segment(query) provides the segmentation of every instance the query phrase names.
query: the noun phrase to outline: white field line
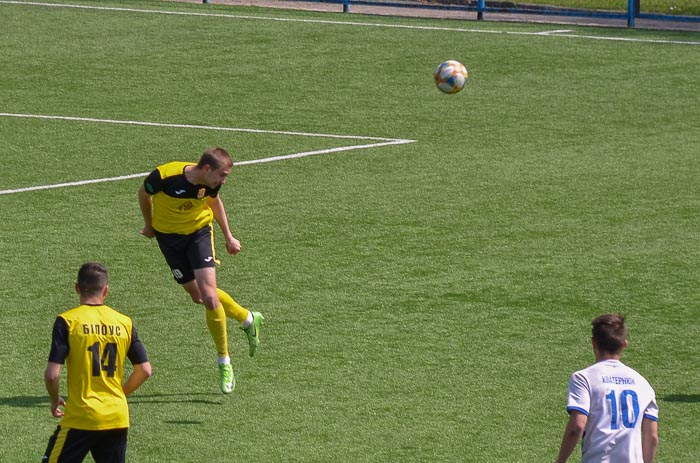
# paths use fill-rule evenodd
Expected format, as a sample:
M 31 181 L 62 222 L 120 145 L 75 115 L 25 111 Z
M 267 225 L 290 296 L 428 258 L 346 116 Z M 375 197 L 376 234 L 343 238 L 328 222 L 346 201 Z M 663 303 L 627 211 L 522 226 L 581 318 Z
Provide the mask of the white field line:
M 0 113 L 0 117 L 32 118 L 45 119 L 54 119 L 72 121 L 132 125 L 158 127 L 195 129 L 281 135 L 316 137 L 322 137 L 336 139 L 371 140 L 376 143 L 361 144 L 296 153 L 252 160 L 240 161 L 234 164 L 238 166 L 273 162 L 316 155 L 328 154 L 347 151 L 374 148 L 383 146 L 407 144 L 416 142 L 416 140 L 404 139 L 396 139 L 362 136 L 311 133 L 224 127 L 161 123 L 141 121 L 130 121 L 62 116 L 4 113 Z M 0 190 L 0 195 L 84 185 L 144 177 L 150 173 L 145 172 L 114 177 L 83 180 L 63 183 L 33 186 L 14 189 Z
M 565 29 L 563 30 L 552 30 L 536 33 L 539 35 L 545 35 L 564 34 L 571 33 L 574 31 Z
M 390 28 L 471 33 L 557 37 L 561 37 L 581 39 L 618 41 L 625 42 L 688 45 L 700 45 L 700 41 L 686 41 L 655 39 L 646 39 L 623 37 L 595 36 L 565 33 L 561 31 L 554 31 L 558 33 L 547 33 L 547 31 L 535 32 L 501 31 L 496 30 L 422 26 L 363 22 L 347 21 L 337 21 L 313 19 L 285 18 L 266 16 L 258 16 L 212 13 L 205 13 L 143 9 L 118 7 L 108 7 L 84 5 L 51 3 L 32 2 L 9 0 L 0 0 L 0 4 L 10 4 L 83 9 L 169 15 L 228 18 L 250 20 L 307 23 L 350 26 Z
M 114 177 L 106 178 L 93 179 L 70 182 L 54 184 L 42 185 L 4 190 L 0 190 L 0 195 L 4 195 L 18 193 L 33 191 L 52 189 L 75 186 L 79 186 L 98 183 L 102 183 L 142 177 L 144 178 L 151 172 L 147 172 L 143 173 L 140 173 Z
M 303 132 L 285 131 L 265 130 L 261 129 L 239 128 L 183 124 L 165 123 L 142 121 L 116 120 L 112 119 L 93 118 L 69 116 L 43 115 L 37 114 L 24 114 L 0 112 L 0 117 L 30 118 L 64 120 L 69 121 L 102 123 L 126 125 L 149 126 L 153 127 L 176 128 L 194 129 L 220 131 L 283 135 L 345 139 L 371 140 L 384 141 L 397 141 L 397 139 L 363 136 L 311 133 Z
M 384 142 L 361 145 L 354 145 L 327 149 L 290 154 L 286 155 L 276 156 L 254 160 L 234 162 L 236 166 L 258 164 L 305 157 L 309 156 L 334 153 L 346 151 L 375 148 L 384 146 L 405 144 L 417 142 L 415 140 L 396 139 Z

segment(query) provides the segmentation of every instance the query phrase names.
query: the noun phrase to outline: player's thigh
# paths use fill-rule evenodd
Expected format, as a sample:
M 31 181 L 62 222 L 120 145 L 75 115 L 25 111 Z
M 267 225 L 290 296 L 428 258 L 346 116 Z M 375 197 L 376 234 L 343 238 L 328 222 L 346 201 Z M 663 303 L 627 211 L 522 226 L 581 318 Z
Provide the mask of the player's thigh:
M 57 426 L 56 430 L 49 440 L 48 446 L 42 462 L 53 463 L 70 463 L 83 461 L 90 449 L 94 444 L 93 440 L 94 436 L 90 431 L 85 431 Z
M 198 288 L 203 297 L 208 294 L 212 291 L 216 291 L 217 286 L 216 279 L 216 269 L 213 267 L 208 267 L 204 268 L 194 269 L 195 278 Z
M 97 431 L 99 433 L 98 444 L 91 449 L 91 454 L 96 463 L 124 463 L 126 454 L 128 428 L 111 430 Z

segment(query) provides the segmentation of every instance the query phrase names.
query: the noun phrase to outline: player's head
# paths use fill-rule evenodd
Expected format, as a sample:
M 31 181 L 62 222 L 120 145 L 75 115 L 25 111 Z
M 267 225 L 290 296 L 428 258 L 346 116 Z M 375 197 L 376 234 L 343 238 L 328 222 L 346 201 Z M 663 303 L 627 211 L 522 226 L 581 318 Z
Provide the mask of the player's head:
M 102 264 L 95 262 L 88 262 L 81 266 L 78 273 L 78 277 L 76 285 L 76 289 L 81 296 L 100 296 L 104 291 L 108 284 L 108 271 Z
M 229 153 L 225 149 L 217 147 L 206 149 L 198 162 L 197 167 L 202 168 L 207 165 L 213 170 L 225 168 L 229 168 L 233 165 L 233 161 Z
M 233 160 L 227 151 L 222 148 L 217 147 L 207 149 L 202 155 L 196 167 L 205 174 L 205 182 L 209 187 L 214 188 L 224 184 L 231 171 L 233 164 Z
M 624 323 L 624 316 L 616 314 L 606 314 L 596 317 L 592 322 L 592 339 L 594 346 L 600 354 L 617 355 L 621 354 L 624 349 L 627 345 L 627 329 Z

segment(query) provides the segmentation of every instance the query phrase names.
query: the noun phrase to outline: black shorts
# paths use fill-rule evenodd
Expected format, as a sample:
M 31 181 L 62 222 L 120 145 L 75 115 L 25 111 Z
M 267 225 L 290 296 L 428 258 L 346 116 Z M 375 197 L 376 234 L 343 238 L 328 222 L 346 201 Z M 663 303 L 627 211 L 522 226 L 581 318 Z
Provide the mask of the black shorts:
M 68 428 L 63 428 L 59 425 L 49 440 L 48 446 L 42 462 L 72 463 L 82 462 L 89 452 L 96 463 L 124 463 L 126 453 L 128 428 L 108 430 L 83 430 Z
M 155 237 L 176 281 L 180 284 L 184 284 L 194 280 L 194 270 L 202 268 L 215 267 L 216 262 L 213 239 L 213 231 L 211 226 L 207 226 L 190 235 L 170 234 L 161 233 L 156 231 Z

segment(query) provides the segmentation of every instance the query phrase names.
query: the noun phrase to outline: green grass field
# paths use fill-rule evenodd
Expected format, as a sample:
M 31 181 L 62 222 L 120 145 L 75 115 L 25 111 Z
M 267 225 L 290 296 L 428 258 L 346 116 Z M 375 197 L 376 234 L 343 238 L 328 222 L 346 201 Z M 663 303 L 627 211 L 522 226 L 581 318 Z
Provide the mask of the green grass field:
M 112 272 L 110 304 L 132 316 L 149 353 L 155 374 L 131 399 L 130 462 L 553 462 L 566 421 L 565 398 L 569 374 L 591 363 L 590 321 L 596 314 L 620 311 L 627 315 L 631 331 L 625 362 L 645 375 L 656 388 L 660 409 L 660 463 L 689 463 L 700 455 L 699 238 L 700 36 L 694 33 L 585 28 L 545 25 L 411 19 L 143 1 L 81 2 L 87 9 L 0 2 L 0 146 L 1 170 L 0 353 L 0 459 L 11 463 L 39 461 L 56 422 L 50 415 L 43 379 L 54 316 L 76 304 L 73 286 L 78 266 L 89 259 L 104 262 Z M 141 178 L 35 190 L 24 188 L 140 174 L 170 160 L 196 160 L 205 147 L 225 146 L 242 162 L 222 192 L 234 232 L 244 246 L 239 256 L 222 256 L 218 283 L 247 307 L 264 312 L 267 322 L 258 356 L 249 360 L 244 334 L 229 324 L 237 388 L 231 397 L 219 394 L 214 348 L 202 312 L 173 281 L 155 243 L 140 236 L 141 219 L 136 197 Z M 472 78 L 459 95 L 441 95 L 432 84 L 433 67 L 448 57 L 464 61 Z M 308 134 L 414 140 L 406 144 L 347 149 L 378 140 L 312 136 Z M 267 163 L 254 160 L 345 147 L 345 151 Z M 149 122 L 162 125 L 134 125 L 107 121 Z M 212 130 L 198 126 L 258 131 Z

